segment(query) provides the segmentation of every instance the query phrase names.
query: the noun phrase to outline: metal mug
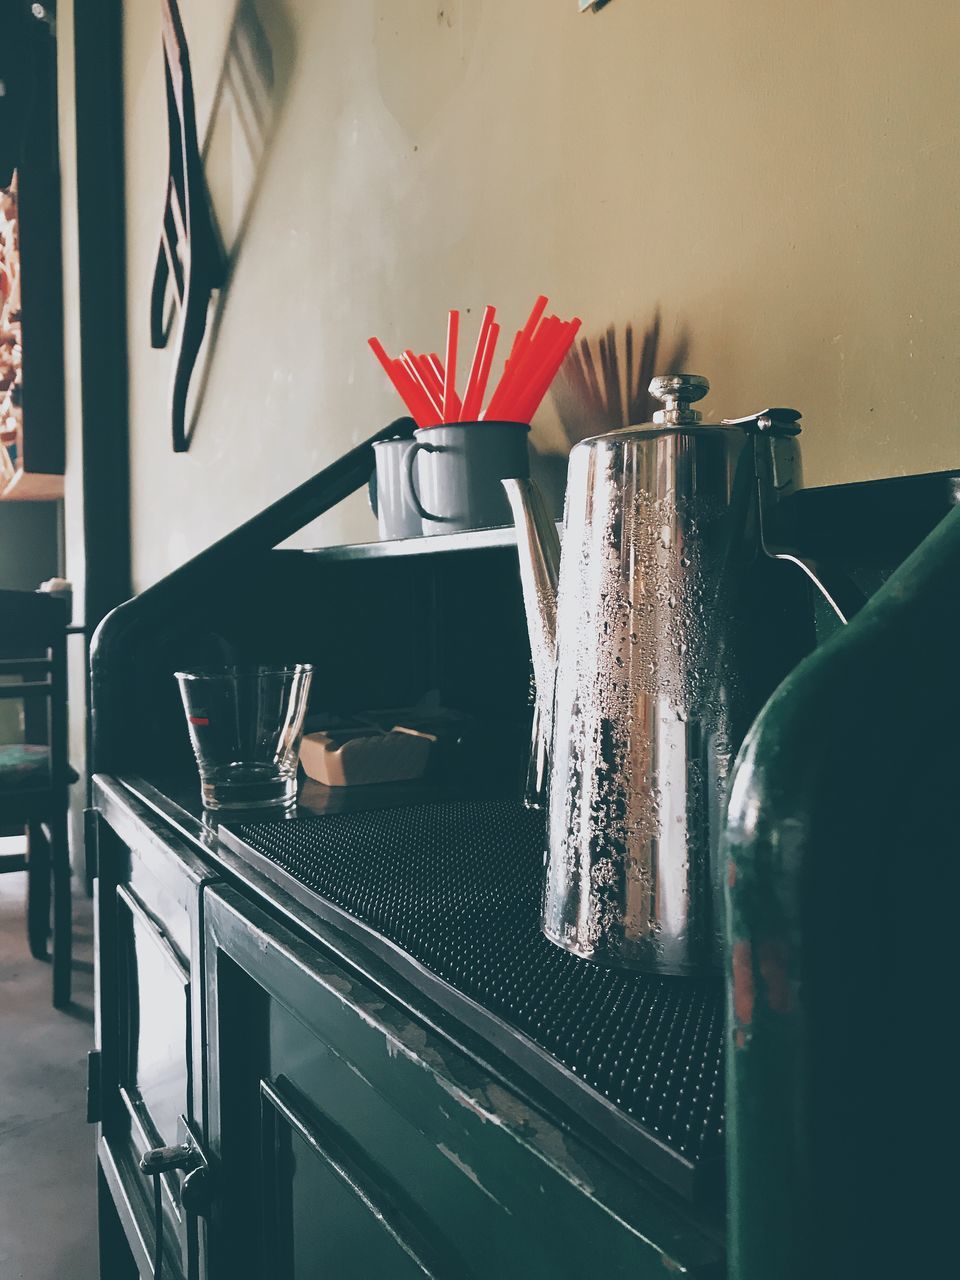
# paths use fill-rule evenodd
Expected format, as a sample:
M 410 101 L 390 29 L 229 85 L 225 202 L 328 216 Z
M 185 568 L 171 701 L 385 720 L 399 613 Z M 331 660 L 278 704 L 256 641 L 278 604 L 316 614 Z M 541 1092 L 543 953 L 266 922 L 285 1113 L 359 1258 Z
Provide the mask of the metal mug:
M 371 504 L 377 517 L 379 538 L 383 540 L 401 539 L 422 535 L 421 517 L 409 498 L 406 478 L 407 458 L 415 448 L 415 442 L 411 439 L 378 440 L 373 446 L 376 461 L 375 488 L 371 485 Z
M 527 478 L 529 474 L 528 424 L 484 421 L 449 424 L 418 430 L 406 459 L 406 488 L 409 501 L 421 518 L 423 534 L 431 535 L 501 526 L 511 523 L 510 508 L 500 482 L 508 478 Z

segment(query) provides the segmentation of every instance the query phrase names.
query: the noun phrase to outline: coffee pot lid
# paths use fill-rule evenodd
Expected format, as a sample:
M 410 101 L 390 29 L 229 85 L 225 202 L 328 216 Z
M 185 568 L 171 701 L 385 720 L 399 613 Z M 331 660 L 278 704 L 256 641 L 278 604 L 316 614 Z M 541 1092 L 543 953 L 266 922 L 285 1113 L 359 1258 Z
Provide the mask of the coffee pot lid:
M 698 424 L 703 416 L 690 406 L 705 397 L 710 388 L 708 379 L 699 375 L 681 373 L 654 377 L 649 385 L 649 392 L 664 403 L 664 407 L 653 414 L 653 424 L 676 426 Z M 801 415 L 798 411 L 784 407 L 765 408 L 746 417 L 722 419 L 721 425 L 741 427 L 744 431 L 788 435 L 800 434 L 798 423 Z

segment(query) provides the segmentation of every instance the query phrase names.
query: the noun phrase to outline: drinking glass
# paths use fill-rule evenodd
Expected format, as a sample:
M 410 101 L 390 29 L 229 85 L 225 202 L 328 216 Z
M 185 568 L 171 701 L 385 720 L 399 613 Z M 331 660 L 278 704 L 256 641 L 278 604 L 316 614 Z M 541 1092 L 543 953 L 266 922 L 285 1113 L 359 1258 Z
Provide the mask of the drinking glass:
M 176 672 L 200 776 L 202 801 L 207 809 L 241 809 L 292 805 L 296 799 L 297 768 L 304 721 L 313 668 L 305 663 L 285 667 L 257 666 L 182 671 Z

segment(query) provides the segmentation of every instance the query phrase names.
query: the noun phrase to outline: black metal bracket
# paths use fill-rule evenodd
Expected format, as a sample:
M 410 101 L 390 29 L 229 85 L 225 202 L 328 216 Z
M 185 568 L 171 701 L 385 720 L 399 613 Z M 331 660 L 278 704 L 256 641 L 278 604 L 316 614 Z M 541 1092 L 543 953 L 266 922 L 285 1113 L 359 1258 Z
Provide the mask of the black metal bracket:
M 136 657 L 152 629 L 182 609 L 195 607 L 196 597 L 211 582 L 240 574 L 254 557 L 263 555 L 367 483 L 376 461 L 372 445 L 381 440 L 411 437 L 417 425 L 411 417 L 394 420 L 340 458 L 136 597 L 113 610 L 99 625 L 91 646 L 91 704 L 92 772 L 120 768 L 129 743 L 129 706 L 137 697 Z

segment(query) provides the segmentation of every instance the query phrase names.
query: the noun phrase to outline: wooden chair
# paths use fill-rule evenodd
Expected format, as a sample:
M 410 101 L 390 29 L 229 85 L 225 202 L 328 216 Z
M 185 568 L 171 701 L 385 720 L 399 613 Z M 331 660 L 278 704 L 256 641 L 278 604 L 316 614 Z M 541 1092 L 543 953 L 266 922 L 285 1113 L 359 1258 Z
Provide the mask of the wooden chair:
M 0 590 L 0 701 L 21 700 L 23 707 L 24 741 L 0 744 L 0 833 L 27 832 L 27 854 L 0 857 L 0 872 L 25 868 L 28 873 L 27 929 L 30 951 L 37 959 L 46 959 L 50 926 L 51 877 L 53 889 L 53 1005 L 59 1009 L 69 1004 L 71 990 L 72 917 L 68 839 L 69 785 L 78 777 L 69 765 L 67 753 L 66 605 L 64 600 L 42 593 Z

